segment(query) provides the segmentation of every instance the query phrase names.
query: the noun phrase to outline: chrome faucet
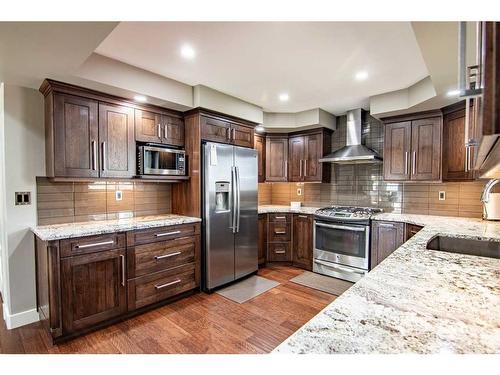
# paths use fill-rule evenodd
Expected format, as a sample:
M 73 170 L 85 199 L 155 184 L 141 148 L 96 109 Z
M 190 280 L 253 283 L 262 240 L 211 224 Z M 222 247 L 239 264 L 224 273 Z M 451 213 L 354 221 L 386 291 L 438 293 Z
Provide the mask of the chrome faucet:
M 490 179 L 492 180 L 488 181 L 483 189 L 481 196 L 481 202 L 486 203 L 489 201 L 490 192 L 495 185 L 500 182 L 500 179 Z

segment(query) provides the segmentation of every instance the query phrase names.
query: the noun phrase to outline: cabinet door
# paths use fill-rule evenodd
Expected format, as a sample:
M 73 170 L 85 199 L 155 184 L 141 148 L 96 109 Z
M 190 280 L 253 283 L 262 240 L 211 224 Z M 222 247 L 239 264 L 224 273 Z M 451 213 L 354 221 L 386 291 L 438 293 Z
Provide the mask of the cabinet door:
M 97 154 L 98 138 L 98 103 L 97 101 L 70 95 L 56 93 L 54 96 L 54 167 L 54 173 L 55 177 L 99 177 Z
M 460 181 L 473 179 L 473 172 L 467 170 L 466 163 L 472 164 L 472 160 L 469 162 L 467 153 L 472 157 L 472 153 L 469 152 L 465 146 L 465 109 L 445 115 L 443 123 L 443 162 L 442 166 L 443 170 L 443 180 L 450 181 Z
M 84 329 L 117 316 L 125 312 L 127 308 L 126 297 L 125 249 L 118 249 L 61 259 L 62 308 L 63 324 L 63 333 L 66 334 Z
M 283 138 L 267 137 L 266 140 L 266 181 L 271 182 L 277 182 L 281 181 L 286 182 L 288 179 L 287 163 L 288 165 L 288 138 L 284 137 Z
M 163 138 L 162 142 L 169 145 L 180 146 L 184 146 L 184 123 L 183 119 L 166 115 L 162 115 Z
M 162 139 L 161 134 L 161 115 L 157 113 L 135 109 L 135 137 L 136 141 L 142 142 L 161 143 Z
M 407 121 L 404 122 L 392 123 L 385 125 L 383 166 L 384 172 L 384 180 L 404 181 L 409 179 L 410 175 L 410 162 L 411 140 L 411 122 Z
M 231 124 L 231 143 L 238 146 L 247 147 L 253 147 L 254 128 L 250 126 L 246 126 L 235 124 Z
M 99 105 L 99 112 L 100 170 L 100 177 L 132 178 L 136 173 L 136 162 L 134 135 L 134 110 L 128 107 L 101 103 Z
M 258 227 L 259 231 L 258 248 L 258 265 L 266 263 L 267 243 L 267 214 L 259 214 L 258 217 Z
M 411 180 L 420 181 L 428 181 L 439 180 L 441 177 L 441 144 L 442 122 L 440 116 L 431 118 L 412 121 L 411 130 L 412 137 L 411 146 Z
M 311 134 L 304 137 L 305 148 L 304 153 L 303 176 L 303 180 L 307 182 L 321 182 L 323 179 L 323 172 L 324 164 L 318 161 L 323 155 L 323 136 L 320 132 L 319 134 Z
M 303 175 L 304 155 L 304 136 L 295 136 L 289 138 L 288 151 L 289 149 L 288 181 L 295 182 L 303 181 L 304 179 Z
M 374 221 L 372 225 L 372 237 L 370 263 L 370 269 L 374 268 L 378 264 L 404 243 L 404 223 L 385 222 L 379 221 Z
M 293 244 L 292 248 L 293 260 L 293 265 L 302 268 L 312 271 L 313 247 L 313 220 L 312 215 L 303 215 L 295 214 L 293 217 Z
M 230 123 L 221 120 L 203 116 L 201 116 L 201 139 L 205 140 L 224 143 L 230 143 Z
M 258 182 L 260 183 L 265 182 L 265 165 L 266 151 L 265 153 L 266 148 L 265 137 L 264 137 L 260 135 L 254 135 L 254 147 L 257 151 L 258 159 Z

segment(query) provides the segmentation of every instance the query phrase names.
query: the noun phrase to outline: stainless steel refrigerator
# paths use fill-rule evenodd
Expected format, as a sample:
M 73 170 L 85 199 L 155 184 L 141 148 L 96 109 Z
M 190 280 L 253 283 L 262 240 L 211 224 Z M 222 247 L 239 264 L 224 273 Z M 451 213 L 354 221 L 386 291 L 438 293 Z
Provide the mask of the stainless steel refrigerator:
M 202 147 L 203 171 L 202 195 L 203 199 L 203 282 L 203 289 L 208 291 L 241 278 L 258 270 L 258 223 L 257 200 L 258 179 L 257 152 L 252 149 L 215 143 L 204 143 Z

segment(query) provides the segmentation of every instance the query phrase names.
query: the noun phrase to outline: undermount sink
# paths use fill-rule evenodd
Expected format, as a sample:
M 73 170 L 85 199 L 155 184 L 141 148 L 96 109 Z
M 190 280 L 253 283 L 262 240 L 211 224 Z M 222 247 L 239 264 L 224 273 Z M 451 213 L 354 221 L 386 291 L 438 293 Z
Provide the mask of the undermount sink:
M 428 242 L 426 248 L 431 250 L 435 250 L 468 255 L 487 257 L 499 259 L 500 257 L 500 242 L 494 241 L 487 241 L 471 239 L 457 238 L 437 235 Z

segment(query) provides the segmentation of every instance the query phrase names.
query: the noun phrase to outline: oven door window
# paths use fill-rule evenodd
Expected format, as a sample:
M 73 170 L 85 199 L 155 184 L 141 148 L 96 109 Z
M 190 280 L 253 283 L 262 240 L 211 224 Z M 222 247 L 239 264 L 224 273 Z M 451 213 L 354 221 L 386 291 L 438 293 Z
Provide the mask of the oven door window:
M 316 232 L 315 247 L 316 249 L 338 254 L 363 258 L 366 257 L 367 232 L 367 227 L 363 226 L 336 224 L 328 224 L 316 223 Z
M 156 150 L 144 149 L 144 169 L 146 173 L 156 173 L 161 174 L 167 171 L 173 171 L 177 170 L 177 153 Z

